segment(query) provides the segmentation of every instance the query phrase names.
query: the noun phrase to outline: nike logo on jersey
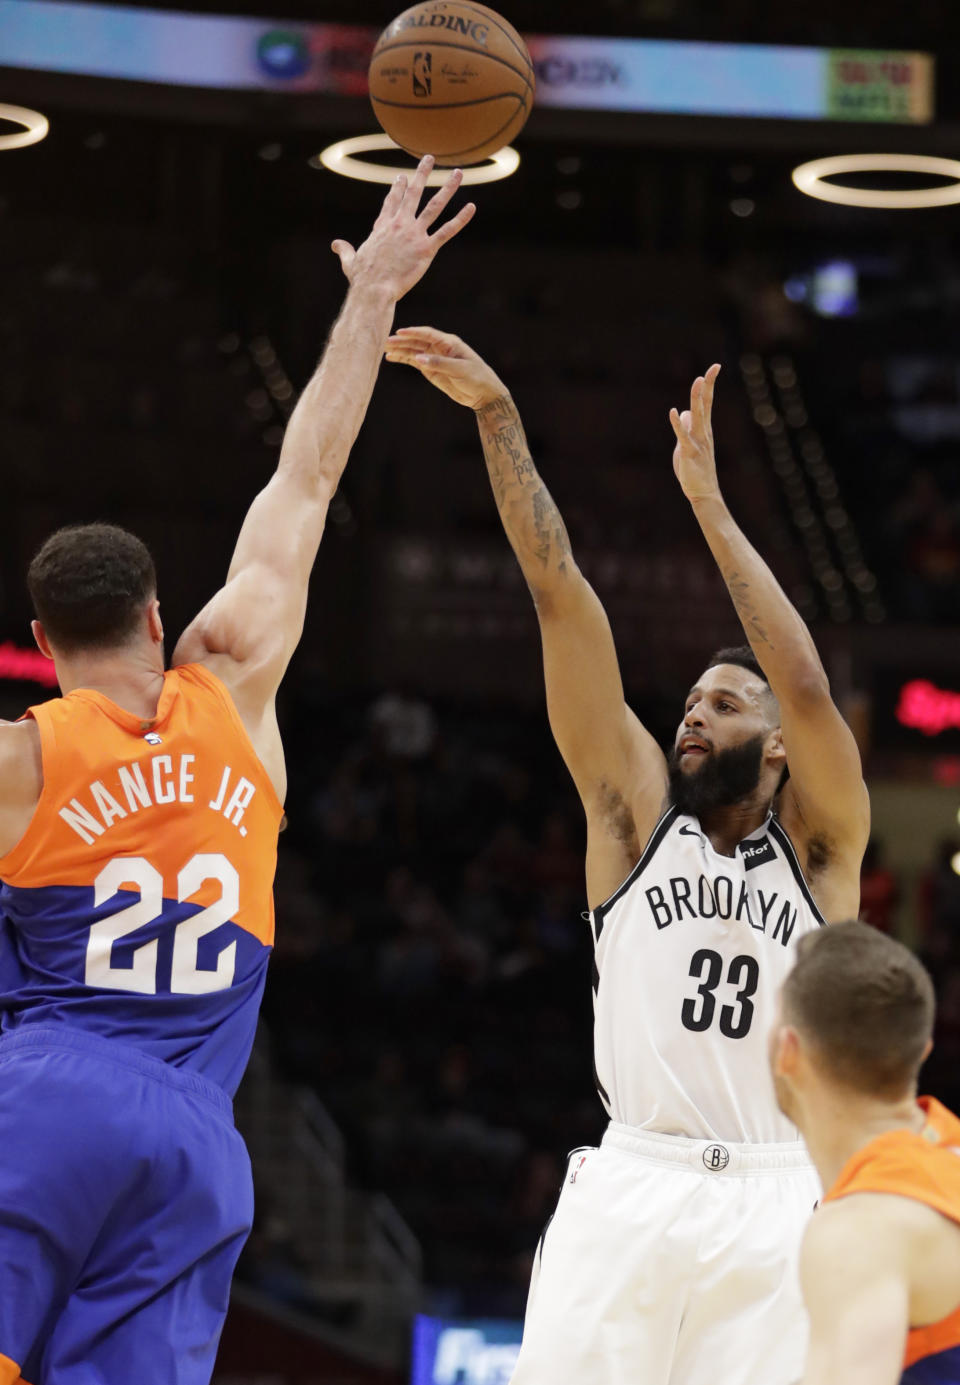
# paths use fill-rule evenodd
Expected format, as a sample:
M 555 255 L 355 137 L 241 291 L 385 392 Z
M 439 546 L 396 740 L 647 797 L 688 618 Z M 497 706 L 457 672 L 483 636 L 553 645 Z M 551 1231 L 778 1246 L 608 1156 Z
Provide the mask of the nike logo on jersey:
M 680 835 L 691 836 L 702 840 L 704 836 L 703 833 L 687 824 L 682 824 L 678 829 Z
M 715 919 L 745 921 L 753 928 L 788 946 L 798 918 L 798 909 L 776 891 L 767 895 L 760 889 L 755 894 L 761 917 L 755 918 L 751 909 L 751 899 L 746 883 L 741 881 L 738 895 L 732 878 L 720 874 L 712 881 L 702 874 L 694 882 L 684 876 L 670 877 L 667 887 L 651 886 L 644 891 L 653 921 L 659 931 L 684 919 Z

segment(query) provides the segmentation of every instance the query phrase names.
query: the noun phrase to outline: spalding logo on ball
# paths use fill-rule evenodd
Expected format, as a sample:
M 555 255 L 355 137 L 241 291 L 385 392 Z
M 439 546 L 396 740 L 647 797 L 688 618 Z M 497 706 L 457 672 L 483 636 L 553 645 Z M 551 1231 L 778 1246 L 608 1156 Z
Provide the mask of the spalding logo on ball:
M 533 104 L 536 80 L 528 50 L 518 32 L 494 10 L 465 0 L 427 0 L 403 12 L 385 30 L 376 44 L 369 70 L 369 90 L 374 113 L 387 135 L 415 158 L 431 152 L 441 166 L 478 164 L 509 143 L 524 126 Z

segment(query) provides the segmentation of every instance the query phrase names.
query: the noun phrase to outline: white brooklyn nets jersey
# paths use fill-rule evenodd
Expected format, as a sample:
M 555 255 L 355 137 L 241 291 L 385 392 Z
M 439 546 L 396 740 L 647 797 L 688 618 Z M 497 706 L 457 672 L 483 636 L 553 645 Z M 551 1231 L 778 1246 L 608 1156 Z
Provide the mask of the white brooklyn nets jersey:
M 638 864 L 617 891 L 590 915 L 595 943 L 595 1074 L 600 1095 L 613 1121 L 640 1129 L 697 1139 L 768 1144 L 798 1140 L 796 1128 L 778 1111 L 768 1066 L 767 1043 L 776 1012 L 778 990 L 792 966 L 799 938 L 824 924 L 786 833 L 774 816 L 738 846 L 734 858 L 718 854 L 694 818 L 671 807 L 660 820 Z

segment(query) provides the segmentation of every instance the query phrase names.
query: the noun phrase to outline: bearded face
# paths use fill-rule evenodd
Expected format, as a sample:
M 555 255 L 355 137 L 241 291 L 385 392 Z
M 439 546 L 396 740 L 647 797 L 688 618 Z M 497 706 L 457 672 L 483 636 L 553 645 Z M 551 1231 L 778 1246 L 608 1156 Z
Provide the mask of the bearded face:
M 683 813 L 699 818 L 717 808 L 732 806 L 754 793 L 759 785 L 764 755 L 765 735 L 758 734 L 737 745 L 719 750 L 711 748 L 698 757 L 701 763 L 691 763 L 692 753 L 673 747 L 668 756 L 670 801 Z

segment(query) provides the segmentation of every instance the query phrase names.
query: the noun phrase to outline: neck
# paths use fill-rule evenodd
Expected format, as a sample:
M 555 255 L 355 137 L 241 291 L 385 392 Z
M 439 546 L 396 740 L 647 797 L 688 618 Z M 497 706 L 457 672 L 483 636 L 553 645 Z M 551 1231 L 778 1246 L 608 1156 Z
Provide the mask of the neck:
M 152 645 L 148 648 L 125 649 L 92 655 L 83 653 L 70 656 L 56 656 L 56 668 L 62 695 L 81 688 L 101 693 L 123 709 L 145 720 L 151 720 L 155 717 L 163 685 L 163 658 L 161 645 Z
M 773 799 L 763 798 L 758 794 L 731 805 L 709 810 L 700 816 L 700 826 L 717 852 L 733 857 L 739 844 L 766 821 Z
M 924 1114 L 916 1102 L 916 1094 L 913 1090 L 895 1102 L 866 1097 L 848 1088 L 825 1087 L 804 1097 L 794 1118 L 800 1129 L 826 1192 L 833 1186 L 848 1161 L 860 1150 L 880 1135 L 899 1129 L 921 1131 L 925 1122 Z

